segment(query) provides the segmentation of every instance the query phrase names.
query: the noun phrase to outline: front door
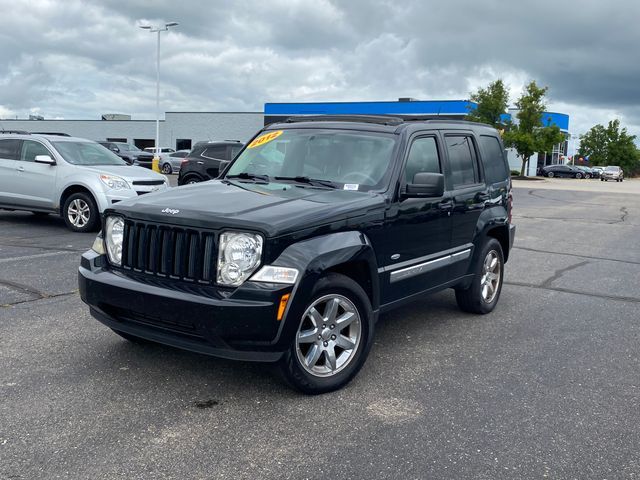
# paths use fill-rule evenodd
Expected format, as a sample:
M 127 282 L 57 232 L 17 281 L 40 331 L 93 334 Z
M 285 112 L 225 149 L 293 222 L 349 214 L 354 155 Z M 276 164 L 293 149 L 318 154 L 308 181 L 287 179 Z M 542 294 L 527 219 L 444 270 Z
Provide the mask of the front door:
M 380 230 L 376 236 L 379 268 L 382 294 L 381 303 L 386 304 L 429 289 L 446 282 L 448 266 L 447 251 L 450 247 L 451 203 L 448 193 L 436 198 L 403 198 L 401 193 L 408 182 L 412 183 L 415 174 L 420 172 L 443 173 L 442 148 L 439 137 L 436 133 L 417 135 L 411 141 L 400 177 L 400 194 L 388 209 L 384 228 Z
M 54 159 L 53 154 L 42 143 L 32 140 L 24 140 L 22 144 L 21 153 L 19 160 L 15 162 L 15 166 L 16 174 L 14 175 L 15 181 L 11 188 L 22 206 L 29 208 L 52 210 L 54 202 L 53 195 L 56 178 L 56 166 L 46 164 L 36 163 L 34 158 L 38 155 L 47 155 Z

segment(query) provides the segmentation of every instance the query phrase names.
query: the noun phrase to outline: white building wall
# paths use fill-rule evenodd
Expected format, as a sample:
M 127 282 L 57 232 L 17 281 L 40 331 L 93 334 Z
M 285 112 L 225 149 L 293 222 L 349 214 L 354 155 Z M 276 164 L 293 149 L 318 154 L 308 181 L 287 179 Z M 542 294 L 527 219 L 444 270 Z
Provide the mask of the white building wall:
M 507 156 L 510 170 L 516 170 L 520 172 L 522 165 L 522 160 L 517 154 L 516 150 L 512 148 L 507 148 Z M 536 153 L 529 158 L 528 168 L 525 172 L 525 176 L 535 176 L 537 168 L 537 158 L 538 154 Z
M 193 144 L 202 140 L 220 140 L 233 139 L 245 142 L 264 126 L 264 115 L 260 112 L 167 112 L 164 119 L 160 123 L 160 145 L 176 148 L 176 139 L 191 139 Z M 126 138 L 128 143 L 133 143 L 134 139 L 155 139 L 155 120 L 121 120 L 114 121 L 92 120 L 0 120 L 0 129 L 66 133 L 73 136 L 95 140 L 104 140 L 108 138 Z

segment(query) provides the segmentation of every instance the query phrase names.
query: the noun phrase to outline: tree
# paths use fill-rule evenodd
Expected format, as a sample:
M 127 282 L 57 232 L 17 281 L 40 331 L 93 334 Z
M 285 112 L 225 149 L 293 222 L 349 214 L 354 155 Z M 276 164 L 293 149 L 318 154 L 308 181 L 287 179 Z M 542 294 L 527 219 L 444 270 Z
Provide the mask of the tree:
M 488 124 L 496 128 L 502 128 L 502 123 L 501 116 L 506 113 L 509 99 L 509 93 L 502 80 L 498 79 L 487 86 L 487 88 L 480 88 L 474 93 L 470 94 L 470 100 L 477 104 L 476 109 L 470 108 L 466 118 L 471 121 Z
M 542 126 L 542 116 L 546 106 L 544 100 L 548 87 L 538 87 L 535 81 L 531 81 L 526 87 L 521 96 L 516 103 L 518 123 L 509 125 L 504 135 L 505 146 L 514 148 L 522 161 L 521 175 L 524 175 L 526 165 L 530 157 L 538 151 L 550 151 L 553 146 L 564 141 L 564 136 L 557 126 Z
M 609 122 L 607 128 L 600 124 L 594 126 L 586 133 L 580 137 L 579 155 L 583 157 L 588 157 L 590 165 L 613 165 L 620 166 L 626 173 L 634 173 L 640 169 L 640 158 L 634 142 L 636 136 L 628 134 L 626 128 L 620 128 L 620 123 L 617 119 Z

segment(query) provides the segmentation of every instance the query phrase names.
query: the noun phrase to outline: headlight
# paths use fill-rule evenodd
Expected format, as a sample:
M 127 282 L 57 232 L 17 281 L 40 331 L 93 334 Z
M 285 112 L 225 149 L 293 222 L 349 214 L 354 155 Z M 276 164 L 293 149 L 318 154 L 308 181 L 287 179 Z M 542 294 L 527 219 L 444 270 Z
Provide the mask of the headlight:
M 225 232 L 220 235 L 220 239 L 218 251 L 217 282 L 222 285 L 233 286 L 239 286 L 252 274 L 259 265 L 262 252 L 263 240 L 261 236 L 256 234 L 232 232 Z
M 104 236 L 107 253 L 110 263 L 120 266 L 122 261 L 122 247 L 123 241 L 124 221 L 121 217 L 115 216 L 107 216 Z
M 111 175 L 101 174 L 100 179 L 102 183 L 111 189 L 118 190 L 129 189 L 130 187 L 127 181 L 120 177 Z

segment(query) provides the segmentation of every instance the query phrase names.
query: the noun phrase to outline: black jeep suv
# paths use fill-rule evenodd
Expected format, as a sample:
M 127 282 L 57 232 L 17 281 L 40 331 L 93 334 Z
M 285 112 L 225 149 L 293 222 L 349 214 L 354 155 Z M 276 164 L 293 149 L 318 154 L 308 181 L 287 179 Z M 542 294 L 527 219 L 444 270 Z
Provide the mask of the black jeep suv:
M 103 229 L 92 249 L 83 255 L 79 272 L 80 293 L 94 317 L 125 338 L 133 341 L 144 339 L 225 358 L 278 362 L 288 381 L 305 393 L 322 393 L 341 387 L 354 377 L 365 361 L 373 341 L 374 327 L 379 314 L 423 294 L 453 287 L 459 306 L 465 311 L 483 314 L 493 311 L 500 297 L 505 263 L 513 242 L 515 228 L 511 223 L 511 188 L 509 171 L 499 133 L 485 125 L 444 120 L 410 121 L 388 117 L 322 117 L 295 119 L 263 128 L 216 180 L 154 193 L 115 205 L 104 212 Z
M 200 142 L 196 143 L 185 159 L 182 161 L 178 178 L 178 185 L 192 184 L 216 178 L 221 170 L 239 153 L 243 146 L 239 141 L 228 140 L 224 141 L 220 141 Z

